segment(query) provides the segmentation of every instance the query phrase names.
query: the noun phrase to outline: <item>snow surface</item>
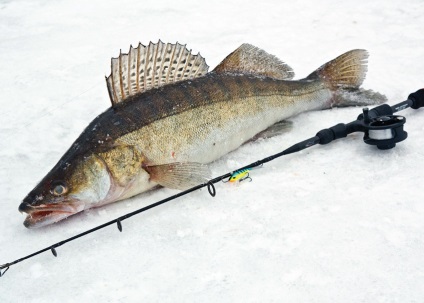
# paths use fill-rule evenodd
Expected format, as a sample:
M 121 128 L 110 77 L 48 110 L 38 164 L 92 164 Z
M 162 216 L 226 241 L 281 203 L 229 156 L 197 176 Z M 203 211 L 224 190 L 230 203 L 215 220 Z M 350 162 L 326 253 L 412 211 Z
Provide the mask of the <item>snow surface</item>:
M 112 226 L 58 248 L 58 259 L 48 252 L 13 266 L 0 281 L 0 302 L 342 302 L 424 302 L 424 206 L 422 190 L 424 165 L 424 110 L 401 112 L 407 119 L 408 139 L 392 150 L 381 151 L 362 143 L 362 136 L 357 134 L 326 146 L 319 146 L 272 162 L 252 173 L 253 182 L 238 185 L 218 184 L 216 198 L 201 190 L 124 221 L 122 234 Z M 325 62 L 352 48 L 365 48 L 370 52 L 369 71 L 364 86 L 386 94 L 393 105 L 424 85 L 424 2 L 420 0 L 341 1 L 337 0 L 303 1 L 148 1 L 0 0 L 0 89 L 2 113 L 0 128 L 0 264 L 9 262 L 177 192 L 169 189 L 161 189 L 115 204 L 85 212 L 53 226 L 36 230 L 26 230 L 22 224 L 24 217 L 17 210 L 20 201 L 51 168 L 90 121 L 110 105 L 103 76 L 109 73 L 110 58 L 140 42 L 158 41 L 186 43 L 196 52 L 200 51 L 212 68 L 243 42 L 252 43 L 281 58 L 295 70 L 297 79 L 303 77 Z M 248 144 L 212 164 L 213 173 L 217 175 L 270 155 L 313 135 L 320 129 L 355 119 L 361 108 L 345 108 L 303 114 L 292 119 L 295 131 L 278 137 Z

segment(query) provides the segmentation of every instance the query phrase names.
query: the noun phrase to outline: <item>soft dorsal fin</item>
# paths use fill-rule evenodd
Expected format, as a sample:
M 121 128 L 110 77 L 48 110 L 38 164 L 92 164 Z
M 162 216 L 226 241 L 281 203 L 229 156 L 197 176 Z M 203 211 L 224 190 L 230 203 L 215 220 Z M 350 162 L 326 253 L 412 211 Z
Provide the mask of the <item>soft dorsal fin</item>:
M 286 64 L 273 55 L 269 54 L 263 50 L 250 44 L 245 43 L 238 48 L 224 59 L 214 70 L 217 73 L 233 73 L 259 75 L 269 77 L 281 80 L 289 80 L 294 77 L 294 73 L 291 67 Z
M 113 106 L 136 94 L 171 83 L 202 76 L 207 73 L 209 67 L 204 59 L 200 54 L 194 55 L 185 46 L 178 43 L 174 44 L 168 43 L 166 44 L 159 40 L 157 44 L 151 43 L 147 46 L 140 44 L 135 49 L 131 46 L 128 54 L 120 53 L 119 57 L 111 59 L 111 73 L 106 79 L 109 95 Z

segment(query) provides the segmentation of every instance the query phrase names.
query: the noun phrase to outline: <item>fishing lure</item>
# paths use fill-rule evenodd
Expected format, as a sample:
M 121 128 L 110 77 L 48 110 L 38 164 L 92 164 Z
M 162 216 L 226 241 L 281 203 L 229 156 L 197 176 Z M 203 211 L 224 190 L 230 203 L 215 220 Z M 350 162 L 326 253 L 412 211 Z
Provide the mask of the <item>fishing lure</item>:
M 248 168 L 239 170 L 233 172 L 229 179 L 224 183 L 229 182 L 233 183 L 237 182 L 241 182 L 248 179 L 250 183 L 252 180 L 252 179 L 249 174 L 250 170 L 252 170 L 252 168 Z

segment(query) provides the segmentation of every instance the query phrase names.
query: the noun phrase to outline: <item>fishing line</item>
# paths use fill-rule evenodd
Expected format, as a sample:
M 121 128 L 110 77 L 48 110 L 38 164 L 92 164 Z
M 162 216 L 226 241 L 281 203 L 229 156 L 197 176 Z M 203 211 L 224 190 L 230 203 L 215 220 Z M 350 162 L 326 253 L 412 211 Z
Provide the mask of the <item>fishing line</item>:
M 233 171 L 222 175 L 191 188 L 119 217 L 115 219 L 81 233 L 52 245 L 12 262 L 4 264 L 0 266 L 0 277 L 4 275 L 11 266 L 33 257 L 47 251 L 51 251 L 54 257 L 58 257 L 57 248 L 69 242 L 106 227 L 110 225 L 116 224 L 119 232 L 123 231 L 122 221 L 150 209 L 188 194 L 202 188 L 207 187 L 209 193 L 212 197 L 216 197 L 216 189 L 214 184 L 222 181 L 227 178 L 231 177 L 234 173 L 260 166 L 279 157 L 300 151 L 318 144 L 323 145 L 344 137 L 353 132 L 364 132 L 364 142 L 383 150 L 394 148 L 398 142 L 404 141 L 407 137 L 407 133 L 403 129 L 406 119 L 402 116 L 393 115 L 394 113 L 410 107 L 416 109 L 424 106 L 424 88 L 416 92 L 409 95 L 407 100 L 393 106 L 385 104 L 376 107 L 372 109 L 364 108 L 363 113 L 359 115 L 357 119 L 347 124 L 341 123 L 326 129 L 320 130 L 315 136 L 295 144 L 288 148 L 280 152 L 257 161 Z

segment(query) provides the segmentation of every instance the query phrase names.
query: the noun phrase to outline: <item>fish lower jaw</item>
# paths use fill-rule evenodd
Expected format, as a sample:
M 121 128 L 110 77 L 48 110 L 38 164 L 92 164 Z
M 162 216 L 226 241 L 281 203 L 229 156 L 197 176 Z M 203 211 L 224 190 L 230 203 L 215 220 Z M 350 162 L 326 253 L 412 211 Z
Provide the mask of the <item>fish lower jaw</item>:
M 48 225 L 57 222 L 70 216 L 76 213 L 72 212 L 50 211 L 38 211 L 27 215 L 27 216 L 24 222 L 24 226 L 28 228 L 36 228 Z
M 61 208 L 56 207 L 52 208 L 46 208 L 34 209 L 29 212 L 27 212 L 27 216 L 24 222 L 24 226 L 28 228 L 37 228 L 45 226 L 57 222 L 77 213 L 83 210 L 83 206 L 69 206 Z

